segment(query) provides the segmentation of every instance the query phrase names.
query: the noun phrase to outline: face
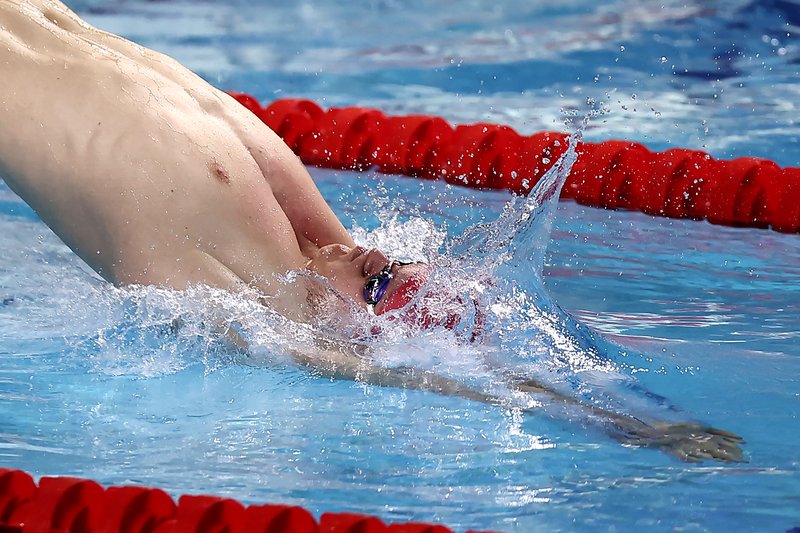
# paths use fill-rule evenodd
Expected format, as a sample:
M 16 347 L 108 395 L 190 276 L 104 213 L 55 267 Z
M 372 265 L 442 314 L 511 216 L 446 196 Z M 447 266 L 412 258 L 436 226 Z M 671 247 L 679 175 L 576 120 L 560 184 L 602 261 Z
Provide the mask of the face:
M 361 247 L 350 248 L 344 245 L 335 244 L 322 247 L 307 265 L 309 269 L 327 278 L 332 287 L 362 307 L 367 308 L 367 303 L 364 298 L 364 286 L 368 278 L 379 273 L 390 261 L 388 257 L 377 249 L 368 249 Z M 420 265 L 395 265 L 392 271 L 394 276 L 390 281 L 382 298 L 374 307 L 375 312 L 380 314 L 385 303 L 397 289 L 412 277 L 419 274 Z

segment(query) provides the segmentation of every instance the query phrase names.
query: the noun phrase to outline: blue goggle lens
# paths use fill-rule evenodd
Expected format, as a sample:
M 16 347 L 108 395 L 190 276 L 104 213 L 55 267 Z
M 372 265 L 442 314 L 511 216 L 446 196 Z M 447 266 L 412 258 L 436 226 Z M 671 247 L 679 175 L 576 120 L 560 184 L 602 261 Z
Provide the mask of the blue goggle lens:
M 370 305 L 376 305 L 384 295 L 390 281 L 393 277 L 391 270 L 394 264 L 395 263 L 388 263 L 378 274 L 371 276 L 366 280 L 363 293 L 365 301 Z

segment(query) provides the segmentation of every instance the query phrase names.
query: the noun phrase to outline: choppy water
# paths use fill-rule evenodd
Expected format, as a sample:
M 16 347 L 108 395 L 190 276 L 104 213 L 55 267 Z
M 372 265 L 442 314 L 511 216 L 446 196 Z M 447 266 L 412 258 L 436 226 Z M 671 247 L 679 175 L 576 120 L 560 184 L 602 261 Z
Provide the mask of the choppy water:
M 537 223 L 508 247 L 482 252 L 467 227 L 504 217 L 513 221 L 525 213 L 525 203 L 498 192 L 477 192 L 403 178 L 311 169 L 313 177 L 359 241 L 401 255 L 438 261 L 463 292 L 494 306 L 482 343 L 468 343 L 469 332 L 394 330 L 381 338 L 363 340 L 386 366 L 429 369 L 504 397 L 510 409 L 441 395 L 330 379 L 298 367 L 288 355 L 319 335 L 224 293 L 201 288 L 184 293 L 152 289 L 118 290 L 96 279 L 4 185 L 0 188 L 0 463 L 37 473 L 90 476 L 104 483 L 143 483 L 181 492 L 226 494 L 250 502 L 284 502 L 302 504 L 315 512 L 347 510 L 377 514 L 388 520 L 440 521 L 457 529 L 486 528 L 523 532 L 612 529 L 781 530 L 800 525 L 798 459 L 800 288 L 800 244 L 795 236 L 588 209 L 567 202 L 559 205 L 546 255 L 547 211 L 535 212 Z M 94 23 L 174 55 L 217 85 L 270 99 L 279 96 L 308 96 L 328 103 L 373 105 L 392 112 L 430 112 L 460 121 L 496 120 L 527 131 L 562 128 L 564 118 L 604 100 L 613 112 L 590 122 L 585 134 L 590 141 L 621 136 L 656 147 L 708 148 L 715 155 L 759 155 L 797 166 L 795 5 L 789 2 L 570 2 L 554 8 L 510 2 L 401 4 L 383 1 L 360 4 L 316 3 L 293 4 L 146 2 L 72 4 Z M 526 399 L 500 387 L 498 369 L 512 368 L 537 375 L 563 392 L 615 411 L 664 416 L 669 410 L 630 383 L 663 396 L 684 415 L 744 435 L 748 464 L 683 464 L 660 452 L 622 447 L 582 413 L 545 407 L 540 414 L 522 414 Z M 207 323 L 221 319 L 237 324 L 254 345 L 249 364 L 208 331 Z

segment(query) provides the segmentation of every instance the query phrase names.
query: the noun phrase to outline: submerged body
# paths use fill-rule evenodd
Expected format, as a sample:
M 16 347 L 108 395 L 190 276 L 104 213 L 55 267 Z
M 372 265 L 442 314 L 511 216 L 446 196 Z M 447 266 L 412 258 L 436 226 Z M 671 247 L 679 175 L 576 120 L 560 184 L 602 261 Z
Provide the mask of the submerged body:
M 307 283 L 285 283 L 285 274 L 305 268 L 326 278 L 339 293 L 366 309 L 365 282 L 390 270 L 394 276 L 384 276 L 374 310 L 380 313 L 408 281 L 422 277 L 419 265 L 393 266 L 383 252 L 358 248 L 318 191 L 304 167 L 281 140 L 246 109 L 168 57 L 87 25 L 58 1 L 0 0 L 0 174 L 72 250 L 104 278 L 117 285 L 149 284 L 181 289 L 200 283 L 232 290 L 245 286 L 254 287 L 275 310 L 295 320 L 312 320 L 319 311 Z M 517 391 L 546 396 L 601 418 L 624 443 L 662 448 L 684 459 L 741 460 L 738 437 L 696 424 L 650 424 L 588 405 L 528 379 L 509 379 L 509 385 Z M 328 345 L 293 354 L 300 362 L 334 375 L 384 384 L 428 389 L 486 402 L 502 403 L 500 399 L 431 373 L 382 368 L 350 348 Z

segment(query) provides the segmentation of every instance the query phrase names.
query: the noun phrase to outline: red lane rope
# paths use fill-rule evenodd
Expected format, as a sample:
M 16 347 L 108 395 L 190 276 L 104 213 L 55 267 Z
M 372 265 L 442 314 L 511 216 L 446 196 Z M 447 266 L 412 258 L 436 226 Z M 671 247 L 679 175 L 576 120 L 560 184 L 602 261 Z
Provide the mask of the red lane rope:
M 377 110 L 360 107 L 331 108 L 325 111 L 312 101 L 299 99 L 280 99 L 264 107 L 252 96 L 240 93 L 229 93 L 275 131 L 306 164 L 330 168 L 361 169 L 377 167 L 380 172 L 403 174 L 426 179 L 442 179 L 450 183 L 481 189 L 504 189 L 526 195 L 541 176 L 565 150 L 567 133 L 545 132 L 523 137 L 509 127 L 486 123 L 452 126 L 441 118 L 426 115 L 388 116 Z M 578 147 L 579 156 L 561 196 L 585 205 L 614 209 L 638 210 L 651 215 L 678 218 L 705 219 L 714 224 L 767 228 L 786 233 L 800 233 L 800 168 L 782 168 L 769 160 L 749 157 L 720 161 L 701 151 L 679 148 L 656 153 L 635 142 L 611 140 L 599 143 L 583 143 Z
M 445 526 L 420 523 L 395 523 L 387 525 L 376 517 L 350 513 L 324 513 L 318 521 L 303 507 L 281 505 L 243 505 L 235 500 L 212 496 L 180 496 L 177 505 L 168 494 L 160 489 L 135 486 L 111 487 L 106 489 L 94 481 L 70 477 L 42 477 L 37 485 L 29 474 L 23 471 L 0 468 L 0 533 L 196 533 L 224 532 L 229 533 L 453 533 Z

